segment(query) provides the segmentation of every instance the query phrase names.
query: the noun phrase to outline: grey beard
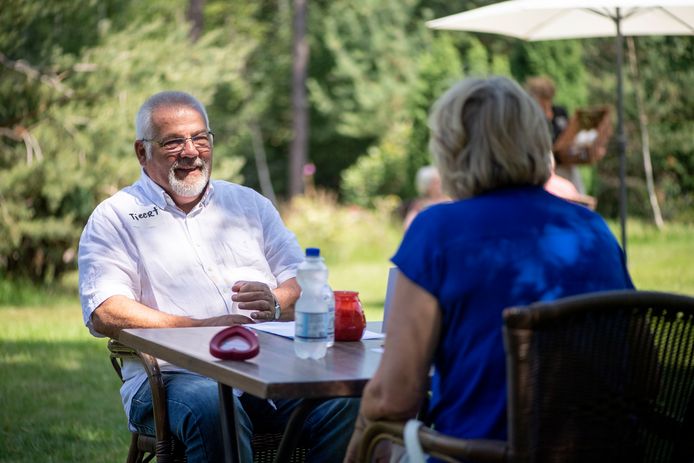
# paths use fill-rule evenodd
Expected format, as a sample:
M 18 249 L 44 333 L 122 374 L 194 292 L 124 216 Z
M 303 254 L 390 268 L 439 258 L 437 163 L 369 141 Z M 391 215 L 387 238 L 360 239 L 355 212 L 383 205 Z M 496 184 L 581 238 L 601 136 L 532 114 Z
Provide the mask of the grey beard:
M 172 189 L 175 194 L 182 197 L 192 197 L 200 195 L 208 183 L 210 175 L 209 163 L 204 162 L 198 158 L 193 165 L 196 167 L 202 167 L 202 177 L 191 183 L 177 179 L 175 171 L 179 164 L 178 162 L 174 163 L 170 169 L 168 179 Z

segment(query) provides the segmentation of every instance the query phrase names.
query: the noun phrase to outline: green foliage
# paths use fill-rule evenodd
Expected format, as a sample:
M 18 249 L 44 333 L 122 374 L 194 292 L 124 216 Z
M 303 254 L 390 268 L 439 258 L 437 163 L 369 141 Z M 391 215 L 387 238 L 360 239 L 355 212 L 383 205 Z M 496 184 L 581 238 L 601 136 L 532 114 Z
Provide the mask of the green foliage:
M 407 190 L 411 180 L 408 170 L 407 145 L 412 129 L 409 125 L 401 124 L 390 129 L 386 135 L 377 146 L 372 146 L 365 156 L 360 157 L 351 167 L 343 172 L 342 188 L 344 197 L 347 202 L 356 204 L 365 207 L 372 207 L 377 198 Z
M 253 45 L 252 41 L 241 41 L 232 48 L 218 46 L 219 33 L 210 33 L 194 44 L 188 39 L 185 27 L 171 25 L 172 18 L 146 18 L 144 23 L 133 22 L 124 29 L 113 31 L 108 21 L 100 21 L 100 39 L 98 43 L 81 51 L 80 56 L 59 55 L 54 58 L 54 65 L 64 76 L 62 84 L 69 92 L 56 101 L 43 87 L 37 95 L 41 107 L 41 117 L 29 125 L 18 129 L 24 138 L 0 137 L 0 232 L 9 238 L 0 242 L 0 273 L 15 278 L 49 281 L 67 269 L 72 268 L 79 234 L 89 214 L 99 202 L 136 179 L 139 174 L 139 166 L 132 150 L 135 111 L 148 96 L 167 87 L 192 92 L 204 102 L 211 102 L 217 94 L 234 95 L 237 102 L 245 100 L 248 92 L 240 75 L 247 55 Z M 215 176 L 237 181 L 241 163 L 228 152 L 233 143 L 223 143 L 216 150 Z M 220 138 L 228 142 L 236 136 L 220 128 Z M 227 124 L 244 122 L 232 116 L 224 120 Z
M 587 77 L 583 60 L 583 42 L 576 40 L 562 40 L 558 41 L 534 42 L 515 41 L 510 61 L 512 74 L 521 84 L 529 77 L 543 75 L 551 77 L 555 84 L 557 91 L 555 97 L 555 102 L 566 107 L 569 111 L 585 105 L 587 98 Z
M 357 157 L 363 154 L 398 123 L 408 118 L 408 102 L 416 77 L 417 56 L 423 51 L 422 35 L 426 34 L 423 23 L 415 21 L 414 0 L 360 0 L 359 2 L 337 1 L 312 9 L 311 20 L 315 26 L 312 30 L 312 66 L 308 86 L 312 108 L 312 121 L 315 125 L 311 132 L 310 156 L 317 166 L 317 183 L 335 188 L 340 180 L 341 171 L 353 164 Z
M 430 107 L 437 98 L 455 82 L 462 78 L 464 68 L 471 73 L 475 73 L 478 68 L 471 57 L 473 53 L 460 54 L 453 39 L 453 34 L 442 34 L 430 38 L 430 44 L 419 57 L 417 79 L 410 95 L 408 111 L 412 120 L 412 125 L 406 146 L 407 154 L 405 176 L 398 188 L 385 189 L 384 193 L 396 194 L 406 199 L 415 197 L 417 193 L 415 188 L 414 180 L 416 173 L 419 168 L 432 162 L 428 147 L 429 138 L 428 119 Z M 480 43 L 472 37 L 468 37 L 470 48 L 483 51 Z
M 287 154 L 292 137 L 290 78 L 291 74 L 292 7 L 289 1 L 260 0 L 252 2 L 205 1 L 203 37 L 193 44 L 188 36 L 187 0 L 66 0 L 50 2 L 31 0 L 4 0 L 0 9 L 0 229 L 0 277 L 49 281 L 74 266 L 75 247 L 83 224 L 97 203 L 137 177 L 139 168 L 132 151 L 134 112 L 147 95 L 172 87 L 192 92 L 207 104 L 216 139 L 214 175 L 259 187 L 255 156 L 264 147 L 276 193 L 281 196 L 287 183 Z M 432 102 L 454 81 L 466 75 L 511 74 L 519 81 L 536 74 L 549 74 L 557 83 L 557 101 L 569 107 L 615 103 L 614 39 L 527 43 L 497 35 L 427 30 L 425 20 L 491 3 L 492 0 L 337 0 L 314 2 L 309 5 L 310 160 L 317 165 L 316 185 L 340 192 L 341 199 L 370 207 L 396 195 L 406 201 L 414 196 L 413 178 L 418 167 L 429 163 L 427 117 Z M 625 73 L 625 109 L 628 150 L 629 214 L 643 216 L 649 215 L 633 90 L 639 84 L 646 98 L 656 190 L 666 220 L 694 220 L 693 74 L 694 40 L 690 37 L 636 38 L 640 78 Z M 618 166 L 616 146 L 611 146 L 605 159 L 588 170 L 601 214 L 617 216 Z
M 412 16 L 413 1 L 391 0 L 364 0 L 358 3 L 334 2 L 328 6 L 322 28 L 324 44 L 335 64 L 322 83 L 313 79 L 309 83 L 312 101 L 318 111 L 330 115 L 335 119 L 337 133 L 353 137 L 378 137 L 387 130 L 392 121 L 402 115 L 406 105 L 408 92 L 415 75 L 415 62 L 412 58 L 420 51 L 416 39 L 418 30 L 408 29 Z
M 319 247 L 328 264 L 354 260 L 365 261 L 379 260 L 385 258 L 384 253 L 393 253 L 400 238 L 400 228 L 391 220 L 394 203 L 386 200 L 379 202 L 376 209 L 367 209 L 356 206 L 342 206 L 336 200 L 334 194 L 320 190 L 315 194 L 296 197 L 282 209 L 282 216 L 288 228 L 295 233 L 302 247 Z
M 248 186 L 259 188 L 259 179 L 255 157 L 257 148 L 253 144 L 250 126 L 255 127 L 262 138 L 262 142 L 275 191 L 279 194 L 286 191 L 288 183 L 287 166 L 287 153 L 292 139 L 291 122 L 291 98 L 290 89 L 292 62 L 291 48 L 292 34 L 292 20 L 290 2 L 282 1 L 261 0 L 250 2 L 230 2 L 226 0 L 207 0 L 205 4 L 205 30 L 219 32 L 219 46 L 234 47 L 249 40 L 255 43 L 243 62 L 242 79 L 237 82 L 243 86 L 243 90 L 231 93 L 219 92 L 214 99 L 214 108 L 210 108 L 210 116 L 217 124 L 223 124 L 224 131 L 235 136 L 219 142 L 229 147 L 229 152 L 245 160 L 241 175 Z
M 692 87 L 694 80 L 694 37 L 653 37 L 635 39 L 637 56 L 639 60 L 639 78 L 630 77 L 631 85 L 640 85 L 644 96 L 647 115 L 649 123 L 650 147 L 664 215 L 668 218 L 679 218 L 694 222 L 694 136 L 694 91 Z M 640 136 L 633 129 L 629 138 L 629 146 L 636 155 L 634 161 L 638 177 L 642 180 L 642 164 L 640 160 Z M 637 115 L 632 112 L 631 117 L 636 120 Z M 628 98 L 628 102 L 633 102 L 633 98 Z
M 635 42 L 639 73 L 638 77 L 631 74 L 626 48 L 623 72 L 624 80 L 624 95 L 628 199 L 628 213 L 635 217 L 652 217 L 646 187 L 642 156 L 641 133 L 638 124 L 639 115 L 636 107 L 635 88 L 639 86 L 644 97 L 656 191 L 664 219 L 668 221 L 677 220 L 691 222 L 694 218 L 694 176 L 694 140 L 691 136 L 694 118 L 694 71 L 691 65 L 694 54 L 694 37 L 636 37 Z M 584 46 L 584 61 L 586 70 L 592 77 L 588 82 L 589 104 L 609 104 L 616 108 L 615 52 L 613 39 L 590 40 L 590 46 Z M 607 155 L 597 166 L 595 182 L 599 211 L 610 218 L 618 215 L 619 160 L 617 147 L 613 140 Z

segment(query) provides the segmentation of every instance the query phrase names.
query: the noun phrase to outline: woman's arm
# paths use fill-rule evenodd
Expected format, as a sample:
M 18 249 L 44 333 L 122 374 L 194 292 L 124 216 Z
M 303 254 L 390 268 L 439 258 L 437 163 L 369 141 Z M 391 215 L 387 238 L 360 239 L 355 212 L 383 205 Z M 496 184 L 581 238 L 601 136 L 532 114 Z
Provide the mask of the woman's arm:
M 396 277 L 394 298 L 387 322 L 388 327 L 383 356 L 379 367 L 374 376 L 367 384 L 364 390 L 359 415 L 345 461 L 355 462 L 363 429 L 369 421 L 383 419 L 402 421 L 415 416 L 420 407 L 429 382 L 428 378 L 434 352 L 439 340 L 441 317 L 437 300 L 429 293 L 399 272 Z

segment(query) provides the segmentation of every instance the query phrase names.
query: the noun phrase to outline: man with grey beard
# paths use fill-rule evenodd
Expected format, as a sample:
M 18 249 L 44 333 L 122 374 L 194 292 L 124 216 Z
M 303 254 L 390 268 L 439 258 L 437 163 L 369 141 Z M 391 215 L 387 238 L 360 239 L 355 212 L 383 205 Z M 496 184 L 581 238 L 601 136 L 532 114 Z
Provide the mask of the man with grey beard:
M 161 92 L 150 97 L 137 112 L 135 152 L 142 169 L 140 179 L 100 204 L 93 212 L 83 232 L 79 249 L 79 282 L 84 323 L 93 335 L 117 338 L 121 329 L 228 325 L 276 320 L 292 320 L 300 289 L 296 280 L 296 268 L 304 257 L 294 235 L 287 230 L 274 206 L 254 190 L 224 181 L 211 180 L 214 136 L 204 106 L 191 95 L 180 92 Z M 221 432 L 216 382 L 160 361 L 166 387 L 171 432 L 186 446 L 187 462 L 222 461 L 223 439 Z M 356 398 L 324 401 L 308 416 L 303 430 L 310 438 L 309 461 L 342 461 L 358 406 Z M 236 391 L 235 398 L 238 414 L 241 461 L 252 461 L 250 438 L 254 430 L 275 431 L 283 429 L 298 400 L 278 400 L 270 403 Z M 153 435 L 154 427 L 151 393 L 141 364 L 127 360 L 123 367 L 124 382 L 121 393 L 130 429 Z

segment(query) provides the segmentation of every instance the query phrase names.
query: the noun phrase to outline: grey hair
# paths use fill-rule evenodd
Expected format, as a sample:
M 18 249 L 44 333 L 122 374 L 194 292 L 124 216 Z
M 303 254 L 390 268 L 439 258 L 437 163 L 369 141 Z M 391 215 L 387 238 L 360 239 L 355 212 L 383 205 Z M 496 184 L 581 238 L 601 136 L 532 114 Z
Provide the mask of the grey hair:
M 417 172 L 415 179 L 415 185 L 418 192 L 420 196 L 426 195 L 432 183 L 439 175 L 437 168 L 434 166 L 428 165 L 420 168 Z
M 470 197 L 494 189 L 518 185 L 544 185 L 551 173 L 551 141 L 546 119 L 536 102 L 515 82 L 507 78 L 495 76 L 486 79 L 474 78 L 464 79 L 453 86 L 434 103 L 429 119 L 430 135 L 429 147 L 441 174 L 442 188 L 450 196 L 460 199 Z
M 193 96 L 187 93 L 178 91 L 165 91 L 150 96 L 142 105 L 138 111 L 135 120 L 136 136 L 136 140 L 151 139 L 155 136 L 152 118 L 153 111 L 160 107 L 187 107 L 193 109 L 203 116 L 207 130 L 210 130 L 208 115 L 204 106 L 200 101 Z M 146 157 L 151 159 L 151 143 L 145 143 Z

